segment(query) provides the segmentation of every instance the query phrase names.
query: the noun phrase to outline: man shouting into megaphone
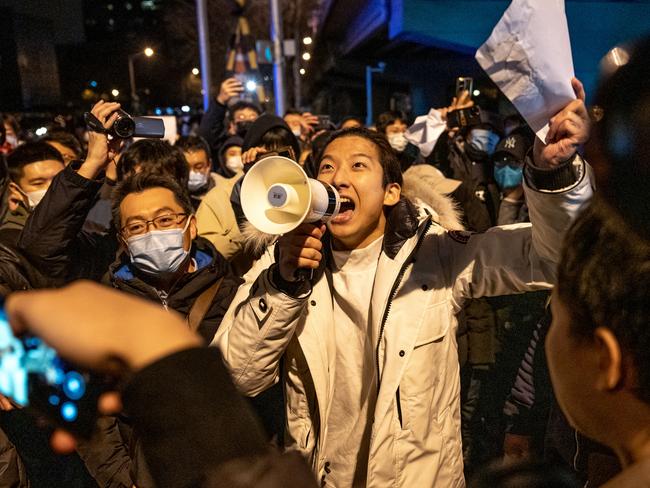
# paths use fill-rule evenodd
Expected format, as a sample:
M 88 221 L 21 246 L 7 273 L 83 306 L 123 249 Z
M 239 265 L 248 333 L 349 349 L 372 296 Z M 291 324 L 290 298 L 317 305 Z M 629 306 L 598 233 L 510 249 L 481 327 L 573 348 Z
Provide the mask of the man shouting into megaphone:
M 320 156 L 318 179 L 333 186 L 340 193 L 340 213 L 326 225 L 303 224 L 283 236 L 247 274 L 215 338 L 239 390 L 254 397 L 279 381 L 284 385 L 287 420 L 285 447 L 302 451 L 323 485 L 339 487 L 430 486 L 464 486 L 460 432 L 459 385 L 455 316 L 466 299 L 552 287 L 564 229 L 592 192 L 586 166 L 574 149 L 588 138 L 587 113 L 581 100 L 554 117 L 551 127 L 554 138 L 526 166 L 526 191 L 532 224 L 519 224 L 478 234 L 445 230 L 435 210 L 402 197 L 400 164 L 384 136 L 364 129 L 350 129 L 333 133 Z M 311 280 L 297 280 L 296 269 L 316 269 Z

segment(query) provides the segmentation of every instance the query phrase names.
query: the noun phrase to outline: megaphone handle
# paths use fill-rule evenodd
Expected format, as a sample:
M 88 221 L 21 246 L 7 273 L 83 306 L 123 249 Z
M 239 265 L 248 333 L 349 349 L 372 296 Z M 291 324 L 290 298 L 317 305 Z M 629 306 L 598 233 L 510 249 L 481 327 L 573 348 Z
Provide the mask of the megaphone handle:
M 294 271 L 294 276 L 296 279 L 296 281 L 303 282 L 312 280 L 314 275 L 314 270 L 310 268 L 300 268 Z

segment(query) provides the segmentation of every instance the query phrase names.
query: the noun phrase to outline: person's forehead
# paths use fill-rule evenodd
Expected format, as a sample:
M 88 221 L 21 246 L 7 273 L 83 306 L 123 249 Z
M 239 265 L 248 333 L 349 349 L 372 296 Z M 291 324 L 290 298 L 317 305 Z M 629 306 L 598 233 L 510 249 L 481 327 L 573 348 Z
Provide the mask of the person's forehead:
M 62 170 L 64 166 L 63 163 L 57 160 L 44 160 L 26 164 L 23 168 L 23 174 L 27 177 L 32 177 L 40 175 L 48 175 L 53 173 L 57 173 Z
M 372 142 L 364 138 L 356 136 L 350 136 L 348 137 L 340 137 L 329 143 L 323 152 L 324 157 L 341 158 L 351 158 L 354 156 L 365 156 L 373 160 L 378 161 L 379 159 L 379 151 L 376 145 Z
M 242 150 L 241 146 L 237 146 L 236 145 L 232 146 L 229 146 L 229 147 L 225 149 L 225 153 L 228 154 L 240 154 Z
M 204 162 L 208 160 L 208 156 L 206 151 L 202 149 L 190 151 L 184 153 L 187 160 L 190 164 L 198 162 Z
M 183 212 L 182 208 L 176 200 L 172 191 L 166 188 L 159 187 L 147 189 L 141 192 L 136 192 L 128 194 L 122 201 L 120 205 L 120 212 L 123 221 L 133 216 L 153 217 L 163 209 L 168 208 L 177 212 Z

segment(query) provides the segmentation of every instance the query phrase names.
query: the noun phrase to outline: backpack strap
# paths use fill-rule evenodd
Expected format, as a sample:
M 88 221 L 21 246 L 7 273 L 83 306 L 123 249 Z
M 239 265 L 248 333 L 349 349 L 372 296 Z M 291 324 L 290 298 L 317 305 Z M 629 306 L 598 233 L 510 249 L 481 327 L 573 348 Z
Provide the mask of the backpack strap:
M 201 293 L 197 299 L 194 302 L 186 318 L 186 322 L 191 331 L 195 332 L 198 328 L 211 305 L 224 279 L 223 276 L 212 285 Z

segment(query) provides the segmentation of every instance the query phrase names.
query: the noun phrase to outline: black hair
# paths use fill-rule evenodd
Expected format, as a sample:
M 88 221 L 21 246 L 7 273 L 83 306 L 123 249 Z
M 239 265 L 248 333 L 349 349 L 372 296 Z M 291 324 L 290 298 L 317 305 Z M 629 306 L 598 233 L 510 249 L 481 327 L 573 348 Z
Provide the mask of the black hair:
M 184 152 L 196 152 L 202 150 L 207 154 L 208 158 L 212 157 L 211 156 L 211 151 L 208 143 L 203 137 L 190 135 L 192 136 L 182 136 L 176 141 L 175 146 L 179 148 Z
M 39 140 L 43 142 L 56 142 L 70 149 L 74 152 L 76 159 L 81 159 L 83 154 L 82 147 L 78 139 L 71 133 L 62 129 L 52 129 L 48 134 Z
M 63 156 L 53 147 L 46 143 L 41 141 L 24 143 L 15 149 L 7 156 L 7 161 L 8 173 L 11 180 L 17 183 L 19 179 L 23 176 L 23 170 L 26 165 L 42 161 L 51 160 L 59 161 L 64 164 Z
M 118 182 L 137 171 L 137 169 L 142 172 L 168 176 L 175 180 L 181 187 L 187 187 L 189 176 L 189 169 L 184 154 L 178 147 L 172 146 L 167 142 L 163 140 L 149 139 L 143 139 L 133 143 L 122 155 L 117 166 Z
M 319 166 L 326 149 L 334 140 L 344 137 L 359 137 L 365 139 L 374 144 L 378 151 L 379 155 L 379 161 L 383 170 L 383 185 L 385 186 L 391 183 L 398 183 L 401 187 L 403 184 L 403 178 L 400 163 L 395 152 L 388 142 L 385 136 L 381 133 L 364 128 L 349 128 L 335 131 L 331 134 L 316 159 Z
M 619 342 L 624 353 L 631 357 L 638 376 L 639 386 L 636 396 L 650 404 L 650 329 L 648 325 L 650 306 L 648 295 L 650 288 L 650 242 L 640 237 L 627 226 L 607 203 L 598 198 L 576 219 L 567 234 L 559 268 L 557 290 L 559 298 L 570 314 L 571 321 L 570 328 L 576 337 L 591 338 L 597 327 L 603 326 L 611 330 Z
M 292 107 L 287 109 L 286 110 L 283 117 L 285 117 L 288 115 L 302 115 L 302 112 Z
M 387 111 L 380 114 L 377 119 L 376 126 L 377 131 L 385 135 L 387 127 L 397 121 L 401 121 L 407 125 L 408 120 L 406 116 L 403 112 L 399 111 Z
M 270 151 L 273 151 L 288 146 L 293 147 L 297 159 L 300 155 L 299 146 L 298 147 L 298 151 L 296 151 L 296 145 L 294 144 L 296 137 L 288 129 L 278 126 L 270 129 L 264 133 L 261 139 L 261 145 Z
M 121 229 L 121 221 L 120 206 L 123 200 L 129 195 L 133 193 L 140 193 L 146 190 L 154 188 L 164 188 L 170 190 L 173 194 L 176 201 L 182 208 L 184 213 L 191 215 L 194 211 L 189 197 L 184 188 L 180 186 L 178 182 L 166 175 L 162 175 L 149 173 L 140 173 L 130 175 L 121 181 L 115 188 L 112 194 L 112 217 L 116 229 Z
M 243 100 L 233 103 L 228 109 L 229 116 L 229 120 L 234 122 L 234 115 L 236 111 L 242 110 L 247 108 L 255 111 L 259 117 L 261 115 L 262 111 L 260 107 L 254 103 Z
M 361 127 L 365 126 L 365 123 L 361 116 L 345 116 L 340 122 L 339 127 L 341 127 L 347 122 L 352 120 L 358 122 L 361 126 Z
M 3 125 L 8 124 L 12 129 L 17 137 L 20 138 L 20 135 L 21 129 L 17 119 L 12 115 L 8 114 L 4 113 L 6 114 L 2 114 L 1 119 Z

